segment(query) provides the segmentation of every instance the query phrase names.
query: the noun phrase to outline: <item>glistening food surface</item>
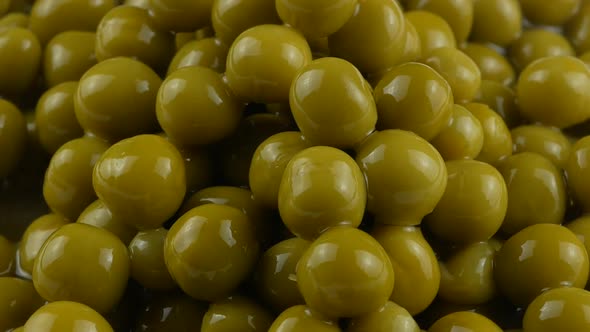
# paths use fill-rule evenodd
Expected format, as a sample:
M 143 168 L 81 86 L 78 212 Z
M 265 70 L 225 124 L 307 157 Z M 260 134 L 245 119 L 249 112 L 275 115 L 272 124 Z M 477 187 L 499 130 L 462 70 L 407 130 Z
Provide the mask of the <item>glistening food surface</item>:
M 0 332 L 590 332 L 590 281 L 590 0 L 0 0 Z

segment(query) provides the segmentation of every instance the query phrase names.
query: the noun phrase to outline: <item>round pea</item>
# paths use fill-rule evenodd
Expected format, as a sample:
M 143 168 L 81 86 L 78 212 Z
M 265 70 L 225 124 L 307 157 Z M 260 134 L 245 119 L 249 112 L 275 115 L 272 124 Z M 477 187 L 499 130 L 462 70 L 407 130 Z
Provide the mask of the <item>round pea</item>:
M 367 196 L 366 188 L 363 176 L 358 166 L 350 156 L 340 150 L 329 147 L 311 147 L 300 152 L 293 156 L 286 167 L 279 187 L 278 200 L 278 208 L 283 222 L 292 233 L 307 240 L 312 240 L 328 229 L 337 226 L 343 226 L 358 227 L 362 220 L 366 204 Z M 302 183 L 309 183 L 309 187 L 304 190 L 299 189 Z
M 341 59 L 330 57 L 315 60 L 300 70 L 296 75 L 291 86 L 289 97 L 289 102 L 294 119 L 306 140 L 315 145 L 324 145 L 342 148 L 352 148 L 368 136 L 375 128 L 377 121 L 377 111 L 370 86 L 355 67 L 350 63 Z
M 33 275 L 33 281 L 35 288 L 43 298 L 51 302 L 56 301 L 73 301 L 82 303 L 101 313 L 106 313 L 113 309 L 122 297 L 129 277 L 129 259 L 126 246 L 114 235 L 107 231 L 93 226 L 77 223 L 72 223 L 61 227 L 57 230 L 45 241 L 34 262 Z
M 176 148 L 165 139 L 156 135 L 139 135 L 121 141 L 110 147 L 97 162 L 93 171 L 92 181 L 94 189 L 98 197 L 112 213 L 125 222 L 140 229 L 151 229 L 158 228 L 178 210 L 184 198 L 186 190 L 186 178 L 184 161 Z
M 49 41 L 44 50 L 43 59 L 43 74 L 47 86 L 52 87 L 68 81 L 78 81 L 87 70 L 97 63 L 95 52 L 95 47 L 96 33 L 88 31 L 66 31 L 58 34 Z

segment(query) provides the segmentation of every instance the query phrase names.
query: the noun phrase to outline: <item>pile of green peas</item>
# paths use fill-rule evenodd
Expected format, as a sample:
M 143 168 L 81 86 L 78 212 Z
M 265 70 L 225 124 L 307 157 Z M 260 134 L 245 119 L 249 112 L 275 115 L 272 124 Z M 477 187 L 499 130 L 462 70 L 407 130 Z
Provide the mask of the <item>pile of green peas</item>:
M 589 331 L 590 169 L 590 0 L 124 0 L 0 0 L 0 332 L 262 332 L 520 332 Z

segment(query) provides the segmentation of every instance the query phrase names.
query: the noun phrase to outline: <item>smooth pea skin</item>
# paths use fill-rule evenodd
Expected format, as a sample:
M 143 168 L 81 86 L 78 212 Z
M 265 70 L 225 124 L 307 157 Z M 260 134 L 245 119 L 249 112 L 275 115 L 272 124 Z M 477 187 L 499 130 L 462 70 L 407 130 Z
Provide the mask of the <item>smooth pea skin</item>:
M 43 196 L 47 204 L 52 211 L 63 216 L 71 221 L 75 221 L 83 210 L 97 198 L 92 186 L 92 172 L 96 162 L 109 146 L 103 141 L 97 138 L 87 136 L 72 140 L 66 143 L 59 148 L 52 157 L 46 171 L 43 186 Z
M 383 307 L 376 311 L 360 317 L 351 320 L 346 331 L 349 332 L 362 332 L 366 331 L 379 332 L 388 332 L 392 331 L 401 332 L 419 332 L 421 331 L 418 325 L 414 320 L 411 314 L 403 307 L 389 300 Z
M 493 271 L 493 259 L 496 251 L 492 244 L 488 242 L 477 242 L 460 249 L 449 258 L 444 261 L 440 262 L 441 278 L 440 289 L 438 295 L 441 299 L 451 303 L 462 305 L 477 305 L 486 303 L 493 299 L 496 295 L 496 290 Z
M 544 29 L 538 28 L 524 31 L 516 41 L 512 43 L 508 52 L 512 62 L 519 71 L 523 69 L 529 64 L 536 60 L 544 57 L 559 56 L 574 56 L 575 52 L 573 48 L 565 37 L 558 33 Z
M 153 132 L 157 126 L 156 114 L 154 110 L 158 88 L 160 87 L 161 81 L 157 74 L 146 65 L 130 58 L 118 57 L 100 62 L 88 70 L 79 81 L 78 89 L 74 98 L 75 114 L 82 128 L 87 132 L 113 142 L 139 134 Z
M 327 319 L 319 314 L 314 312 L 304 305 L 297 305 L 283 311 L 274 321 L 268 331 L 271 332 L 305 332 L 309 331 L 320 332 L 343 332 L 338 326 L 337 322 Z
M 590 216 L 584 215 L 564 225 L 570 230 L 571 230 L 584 245 L 587 252 L 590 252 Z M 590 289 L 590 279 L 586 285 L 586 289 Z
M 0 158 L 0 178 L 4 178 L 13 172 L 19 164 L 25 152 L 27 140 L 27 130 L 25 118 L 19 109 L 12 103 L 4 99 L 0 99 L 0 128 L 0 154 L 3 158 Z
M 144 287 L 148 289 L 159 290 L 167 290 L 175 288 L 176 285 L 167 269 L 164 259 L 164 244 L 168 231 L 163 228 L 138 232 L 128 245 L 131 271 L 131 277 L 137 281 Z
M 564 33 L 576 50 L 578 54 L 581 54 L 590 51 L 590 2 L 585 1 L 580 7 L 578 12 L 573 17 L 565 26 Z M 571 1 L 569 0 L 565 2 Z
M 457 244 L 465 244 L 488 240 L 499 230 L 507 211 L 508 198 L 506 185 L 502 176 L 493 166 L 479 161 L 468 160 L 447 161 L 446 166 L 448 174 L 448 181 L 444 195 L 432 213 L 426 217 L 427 226 L 437 238 Z
M 286 102 L 289 98 L 289 90 L 292 82 L 298 70 L 310 63 L 312 59 L 311 51 L 305 39 L 300 33 L 293 29 L 285 26 L 267 24 L 250 28 L 239 35 L 230 48 L 226 64 L 226 81 L 237 97 L 249 101 L 265 103 Z
M 516 76 L 514 69 L 507 59 L 495 50 L 483 43 L 468 43 L 462 47 L 462 51 L 472 59 L 480 69 L 482 80 L 496 81 L 505 85 L 510 85 L 515 80 Z
M 43 0 L 39 1 L 35 1 L 30 14 L 30 22 L 29 27 L 34 34 L 38 37 L 43 46 L 56 35 L 62 32 L 71 30 L 90 31 L 95 31 L 102 17 L 111 9 L 116 5 L 114 0 L 99 0 L 95 1 L 73 0 Z
M 0 19 L 0 30 L 4 30 L 9 29 L 16 27 L 27 28 L 29 23 L 29 15 L 24 13 L 16 12 L 11 13 L 4 14 Z
M 374 0 L 372 1 L 360 1 L 353 15 L 343 27 L 328 37 L 329 50 L 331 55 L 344 59 L 354 64 L 363 74 L 370 74 L 379 73 L 403 62 L 405 51 L 400 45 L 405 45 L 406 33 L 405 22 L 402 9 L 397 2 L 388 0 Z M 308 0 L 310 4 L 313 0 Z
M 244 213 L 234 207 L 214 204 L 207 204 L 191 209 L 175 222 L 168 233 L 164 246 L 165 262 L 171 275 L 185 293 L 198 300 L 212 301 L 230 295 L 251 272 L 258 257 L 259 246 L 252 223 Z
M 443 194 L 447 183 L 447 173 L 443 159 L 436 149 L 426 141 L 415 134 L 407 131 L 397 130 L 385 130 L 373 134 L 361 145 L 357 152 L 356 161 L 364 175 L 367 183 L 367 191 L 368 195 L 367 208 L 376 218 L 377 222 L 386 224 L 399 225 L 419 225 L 423 217 L 433 211 Z M 414 161 L 420 159 L 419 163 Z
M 96 33 L 88 31 L 66 31 L 58 34 L 49 41 L 44 50 L 43 61 L 43 71 L 45 82 L 48 87 L 52 87 L 64 82 L 71 81 L 78 81 L 87 70 L 97 63 L 95 52 L 95 47 Z
M 172 34 L 158 26 L 154 19 L 149 15 L 148 10 L 136 7 L 123 5 L 113 8 L 103 17 L 98 26 L 96 32 L 96 42 L 95 46 L 96 58 L 100 61 L 120 56 L 131 57 L 136 59 L 157 70 L 166 68 L 173 55 L 174 49 L 174 40 Z
M 57 301 L 43 306 L 33 313 L 24 326 L 23 332 L 77 332 L 82 331 L 105 332 L 113 332 L 113 328 L 109 324 L 101 315 L 91 308 L 83 304 L 69 301 Z
M 463 52 L 455 48 L 447 47 L 441 47 L 431 51 L 422 62 L 434 69 L 448 82 L 453 92 L 454 100 L 458 102 L 465 102 L 473 99 L 480 88 L 481 80 L 481 72 L 473 60 Z
M 0 277 L 10 276 L 14 273 L 16 265 L 15 263 L 16 251 L 17 246 L 0 234 Z
M 565 23 L 576 13 L 580 5 L 585 2 L 582 0 L 562 0 L 558 1 L 548 0 L 520 0 L 520 5 L 525 16 L 533 23 L 544 25 L 561 25 Z
M 34 262 L 33 275 L 33 281 L 35 288 L 43 298 L 51 302 L 56 301 L 73 301 L 85 304 L 102 313 L 106 313 L 113 309 L 122 297 L 129 277 L 129 260 L 126 246 L 116 236 L 105 230 L 95 227 L 78 223 L 73 223 L 61 227 L 50 236 L 44 244 Z
M 202 319 L 205 313 L 208 309 L 208 304 L 199 302 L 192 299 L 185 294 L 173 292 L 158 293 L 148 300 L 146 305 L 139 312 L 136 321 L 135 332 L 166 332 L 170 331 L 181 332 L 187 332 L 200 331 Z
M 181 204 L 186 191 L 186 179 L 184 161 L 176 148 L 164 138 L 154 135 L 139 135 L 119 142 L 109 148 L 97 162 L 94 169 L 92 182 L 95 192 L 109 210 L 123 221 L 140 229 L 151 229 L 158 228 L 177 211 Z
M 326 37 L 336 32 L 344 26 L 353 15 L 357 4 L 357 0 L 347 0 L 335 2 L 328 0 L 319 1 L 309 0 L 276 0 L 276 9 L 282 21 L 303 32 L 304 35 L 317 38 Z
M 221 73 L 225 71 L 225 68 L 228 51 L 228 47 L 223 44 L 218 38 L 206 38 L 204 39 L 191 41 L 185 44 L 182 48 L 177 51 L 169 65 L 167 74 L 168 76 L 173 72 L 183 67 L 198 66 L 207 67 L 217 72 Z
M 590 212 L 590 187 L 588 183 L 590 182 L 590 165 L 588 161 L 590 160 L 590 136 L 586 136 L 575 143 L 572 147 L 570 155 L 565 166 L 565 170 L 568 178 L 568 186 L 573 196 L 586 212 Z
M 231 332 L 235 331 L 252 332 L 267 332 L 273 321 L 273 317 L 266 309 L 255 302 L 243 296 L 232 296 L 232 297 L 218 301 L 212 303 L 203 318 L 203 322 L 201 328 L 201 332 Z
M 492 321 L 481 314 L 467 311 L 459 311 L 445 316 L 436 321 L 428 330 L 428 332 L 453 332 L 457 331 L 474 332 L 502 332 L 503 330 Z
M 378 113 L 377 129 L 381 130 L 388 129 L 401 129 L 414 132 L 426 140 L 430 140 L 440 133 L 448 124 L 452 115 L 454 100 L 451 87 L 443 77 L 432 68 L 424 64 L 411 62 L 403 64 L 387 72 L 376 87 L 374 95 Z
M 177 51 L 181 49 L 184 45 L 191 41 L 194 41 L 196 38 L 196 32 L 180 32 L 174 34 L 174 38 L 175 50 Z M 149 11 L 149 8 L 145 8 L 148 9 Z
M 529 119 L 546 125 L 564 128 L 578 124 L 590 118 L 590 109 L 586 106 L 590 104 L 590 94 L 586 93 L 590 88 L 590 69 L 579 59 L 569 56 L 556 56 L 540 59 L 532 63 L 524 69 L 518 80 L 516 89 L 520 108 L 523 115 Z M 571 77 L 577 78 L 573 81 Z
M 29 27 L 33 33 L 39 37 L 39 41 L 44 45 L 56 35 L 62 32 L 71 30 L 92 31 L 96 30 L 99 21 L 111 8 L 115 7 L 115 1 L 111 0 L 100 0 L 91 2 L 79 0 L 69 0 L 65 1 L 55 0 L 44 0 L 40 1 L 35 1 L 31 10 Z
M 230 46 L 240 33 L 252 27 L 264 24 L 282 24 L 281 20 L 278 15 L 274 0 L 214 0 L 211 12 L 211 16 L 212 26 L 216 35 L 225 45 Z
M 44 304 L 43 300 L 36 292 L 31 281 L 9 277 L 0 277 L 0 312 L 3 312 L 0 316 L 0 331 L 6 331 L 23 325 L 32 313 Z
M 463 106 L 468 110 L 478 119 L 483 128 L 484 140 L 483 146 L 480 153 L 476 159 L 493 165 L 512 154 L 512 140 L 510 132 L 504 121 L 500 115 L 492 110 L 487 105 L 478 103 L 470 103 Z
M 231 206 L 240 210 L 246 215 L 251 223 L 255 234 L 262 244 L 267 244 L 273 235 L 272 230 L 268 222 L 269 215 L 265 208 L 254 199 L 252 192 L 244 188 L 228 186 L 215 186 L 202 189 L 190 196 L 181 207 L 179 213 L 183 214 L 196 207 L 207 204 L 214 204 Z
M 513 153 L 526 152 L 533 152 L 542 155 L 552 161 L 554 165 L 560 168 L 564 168 L 570 154 L 571 148 L 571 144 L 566 136 L 559 130 L 554 128 L 537 125 L 525 125 L 514 128 L 511 132 L 513 144 Z
M 488 105 L 491 109 L 500 115 L 508 128 L 513 128 L 522 122 L 521 115 L 517 103 L 515 90 L 499 82 L 490 80 L 482 80 L 479 90 L 472 101 L 475 102 Z
M 395 286 L 391 295 L 390 300 L 401 306 L 413 316 L 423 311 L 431 304 L 438 292 L 441 274 L 435 253 L 422 234 L 420 228 L 411 226 L 405 226 L 377 225 L 370 234 L 383 246 L 389 257 L 395 274 Z M 422 285 L 417 289 L 416 284 Z
M 400 61 L 402 63 L 414 61 L 418 61 L 422 56 L 422 52 L 420 38 L 418 32 L 412 23 L 404 16 L 405 25 L 406 29 L 406 42 L 404 46 L 404 55 Z
M 528 227 L 510 237 L 503 245 L 496 255 L 495 260 L 494 273 L 497 286 L 500 292 L 516 305 L 523 306 L 527 305 L 546 289 L 562 286 L 568 286 L 582 288 L 586 285 L 588 278 L 588 257 L 585 247 L 572 231 L 563 226 L 551 224 L 537 224 Z
M 566 187 L 561 170 L 554 165 L 550 160 L 538 154 L 530 152 L 523 152 L 508 157 L 498 164 L 498 168 L 506 182 L 508 193 L 508 209 L 501 229 L 508 234 L 513 234 L 531 225 L 540 223 L 561 224 L 565 215 L 567 203 Z
M 305 139 L 316 145 L 325 145 L 340 148 L 351 148 L 359 143 L 374 130 L 377 120 L 377 112 L 370 85 L 356 68 L 348 61 L 332 57 L 328 57 L 315 60 L 300 70 L 295 77 L 291 86 L 289 97 L 289 102 L 294 119 Z
M 137 234 L 137 230 L 132 226 L 134 222 L 125 222 L 118 217 L 112 214 L 112 213 L 101 200 L 96 200 L 85 208 L 80 214 L 76 222 L 90 225 L 107 230 L 118 237 L 126 246 L 133 238 Z
M 24 28 L 17 27 L 0 31 L 0 77 L 4 77 L 0 82 L 0 94 L 12 95 L 19 95 L 25 93 L 33 85 L 34 81 L 37 77 L 41 62 L 42 52 L 40 43 L 36 35 L 29 30 Z
M 56 152 L 62 145 L 71 140 L 81 137 L 84 133 L 75 115 L 74 104 L 74 96 L 77 90 L 78 82 L 65 82 L 48 89 L 39 99 L 35 111 L 35 122 L 37 130 L 39 143 L 47 153 L 52 154 Z
M 547 332 L 560 330 L 563 331 L 585 331 L 590 330 L 590 319 L 586 314 L 590 308 L 590 292 L 578 288 L 558 287 L 547 291 L 538 296 L 527 308 L 524 316 L 523 323 L 524 332 Z
M 507 46 L 520 36 L 522 29 L 522 15 L 520 6 L 518 0 L 474 0 L 474 17 L 473 24 L 470 36 L 471 40 L 479 42 L 487 42 L 496 44 L 500 46 Z
M 390 297 L 394 284 L 394 271 L 387 253 L 375 239 L 366 233 L 355 228 L 343 227 L 337 227 L 327 231 L 314 241 L 301 258 L 297 266 L 297 281 L 301 292 L 307 304 L 311 309 L 319 312 L 329 317 L 357 317 L 377 310 L 385 304 Z
M 27 273 L 32 274 L 34 265 L 34 261 L 43 245 L 50 235 L 62 226 L 69 224 L 66 218 L 56 214 L 46 214 L 34 220 L 27 228 L 21 239 L 18 252 L 20 268 Z
M 156 23 L 163 29 L 168 31 L 183 32 L 192 32 L 210 25 L 211 23 L 211 11 L 214 0 L 195 0 L 191 1 L 181 0 L 151 0 L 149 7 Z
M 367 198 L 367 194 L 363 175 L 354 160 L 343 151 L 334 148 L 321 146 L 306 149 L 296 154 L 286 166 L 279 189 L 278 202 L 279 212 L 283 222 L 292 233 L 304 239 L 312 240 L 331 227 L 340 226 L 358 227 L 363 217 Z
M 276 134 L 267 139 L 259 145 L 254 154 L 249 171 L 249 186 L 256 200 L 266 207 L 276 209 L 278 208 L 278 199 L 280 184 L 286 167 L 292 157 L 310 146 L 310 145 L 303 137 L 300 132 L 289 131 Z
M 457 45 L 454 34 L 450 26 L 443 18 L 436 14 L 425 10 L 414 10 L 404 13 L 405 17 L 411 22 L 416 29 L 421 43 L 421 50 L 424 55 L 430 54 L 435 49 L 443 47 L 455 48 Z
M 288 308 L 297 305 L 304 304 L 303 298 L 298 288 L 297 281 L 293 277 L 296 272 L 296 267 L 301 257 L 305 251 L 310 246 L 311 242 L 296 237 L 279 242 L 268 249 L 259 260 L 255 275 L 256 288 L 259 297 L 274 311 L 279 313 Z
M 163 130 L 173 141 L 185 146 L 205 145 L 217 142 L 231 135 L 237 128 L 242 117 L 243 106 L 234 96 L 217 72 L 205 67 L 194 66 L 180 69 L 170 74 L 163 82 L 158 92 L 156 103 L 156 113 L 158 121 Z
M 410 10 L 425 10 L 436 14 L 443 18 L 449 25 L 453 31 L 458 44 L 460 44 L 467 40 L 472 28 L 473 20 L 473 14 L 474 8 L 473 1 L 469 0 L 408 0 L 406 6 L 406 8 Z
M 453 111 L 449 125 L 440 132 L 436 137 L 431 140 L 431 144 L 437 149 L 445 161 L 451 160 L 468 159 L 475 159 L 480 153 L 483 147 L 484 141 L 484 135 L 482 126 L 477 118 L 463 106 L 455 104 L 453 107 Z

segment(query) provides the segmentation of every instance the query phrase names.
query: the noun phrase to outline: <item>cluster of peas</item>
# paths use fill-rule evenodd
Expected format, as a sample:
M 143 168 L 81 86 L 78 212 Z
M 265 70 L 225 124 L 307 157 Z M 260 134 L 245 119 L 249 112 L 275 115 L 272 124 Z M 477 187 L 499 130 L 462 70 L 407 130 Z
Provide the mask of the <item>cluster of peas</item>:
M 503 332 L 590 331 L 589 256 L 590 238 L 590 169 L 590 1 L 584 0 L 210 0 L 45 0 L 0 0 L 0 159 L 1 199 L 5 201 L 19 188 L 18 178 L 42 176 L 42 199 L 49 209 L 41 214 L 22 204 L 14 204 L 21 217 L 0 203 L 0 332 L 202 331 L 345 332 Z

